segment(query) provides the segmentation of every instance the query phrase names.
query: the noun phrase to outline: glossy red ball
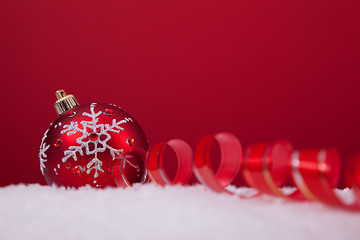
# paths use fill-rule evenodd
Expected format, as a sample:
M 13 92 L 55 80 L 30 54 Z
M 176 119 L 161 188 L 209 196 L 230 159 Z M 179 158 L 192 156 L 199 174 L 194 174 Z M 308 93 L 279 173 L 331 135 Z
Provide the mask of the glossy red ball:
M 122 157 L 126 153 L 133 149 L 139 148 L 146 151 L 148 148 L 148 142 L 143 130 L 139 124 L 132 116 L 122 109 L 114 105 L 99 103 L 93 103 L 91 104 L 83 104 L 63 113 L 52 123 L 50 127 L 45 133 L 41 144 L 39 156 L 40 160 L 40 168 L 48 184 L 69 187 L 79 187 L 87 185 L 98 188 L 103 188 L 107 186 L 116 186 L 112 170 L 115 160 Z M 142 181 L 145 176 L 139 176 L 138 172 L 144 172 L 144 166 L 126 161 L 123 167 L 125 173 L 128 177 L 134 183 Z

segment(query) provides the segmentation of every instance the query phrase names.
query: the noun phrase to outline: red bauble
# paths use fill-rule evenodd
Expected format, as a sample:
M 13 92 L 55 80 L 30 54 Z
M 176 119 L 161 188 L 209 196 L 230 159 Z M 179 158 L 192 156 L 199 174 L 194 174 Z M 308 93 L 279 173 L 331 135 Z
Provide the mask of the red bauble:
M 134 149 L 148 150 L 148 141 L 141 127 L 132 116 L 122 109 L 112 104 L 96 103 L 75 106 L 68 110 L 61 113 L 45 133 L 41 144 L 39 156 L 40 160 L 40 168 L 48 184 L 52 184 L 69 187 L 78 187 L 88 185 L 99 188 L 110 186 L 116 186 L 116 182 L 113 175 L 114 162 L 122 158 L 123 155 Z M 146 175 L 146 171 L 143 163 L 135 155 L 135 158 L 126 159 L 121 166 L 127 180 L 131 183 L 141 182 L 145 181 Z

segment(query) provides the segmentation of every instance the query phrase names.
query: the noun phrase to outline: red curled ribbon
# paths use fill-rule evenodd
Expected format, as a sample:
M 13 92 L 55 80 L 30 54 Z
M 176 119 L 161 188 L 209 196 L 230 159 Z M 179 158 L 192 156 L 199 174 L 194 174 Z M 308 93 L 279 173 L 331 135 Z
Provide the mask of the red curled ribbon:
M 284 197 L 301 198 L 298 190 L 290 194 L 287 194 L 281 191 L 281 187 L 291 178 L 291 170 L 289 162 L 293 148 L 292 144 L 284 139 L 271 144 L 267 143 L 260 143 L 252 145 L 247 149 L 244 162 L 243 175 L 245 180 L 249 186 L 258 190 L 259 192 Z
M 237 137 L 230 133 L 220 133 L 204 136 L 197 144 L 194 153 L 187 143 L 179 139 L 158 143 L 146 153 L 140 150 L 133 150 L 131 154 L 136 154 L 142 158 L 151 180 L 160 186 L 177 184 L 184 185 L 188 182 L 193 172 L 200 183 L 217 192 L 234 193 L 227 188 L 233 181 L 240 171 L 248 185 L 262 193 L 295 199 L 306 199 L 325 203 L 335 206 L 350 209 L 360 210 L 360 154 L 356 160 L 353 168 L 348 174 L 353 175 L 354 183 L 353 191 L 356 200 L 352 203 L 346 203 L 336 194 L 335 189 L 340 177 L 341 163 L 338 151 L 334 149 L 311 149 L 295 150 L 291 143 L 285 140 L 277 141 L 273 143 L 258 143 L 247 148 L 244 159 L 241 145 Z M 177 173 L 172 181 L 168 176 L 164 168 L 164 151 L 169 146 L 176 154 L 178 164 Z M 127 179 L 122 168 L 126 154 L 115 162 L 114 176 L 118 185 L 124 187 L 133 185 Z M 210 151 L 215 141 L 220 147 L 221 156 L 218 170 L 214 173 L 210 160 Z M 291 178 L 297 188 L 293 193 L 287 194 L 282 189 L 283 185 Z
M 241 145 L 237 137 L 230 133 L 219 133 L 214 135 L 207 135 L 200 140 L 196 147 L 194 157 L 194 171 L 195 175 L 200 182 L 213 190 L 217 192 L 226 192 L 231 194 L 233 193 L 225 188 L 230 185 L 238 173 L 243 162 L 242 149 Z M 220 166 L 215 174 L 212 168 L 210 161 L 210 150 L 212 145 L 214 141 L 217 141 L 219 145 L 221 153 Z
M 344 202 L 335 192 L 334 190 L 340 178 L 340 173 L 341 167 L 340 160 L 340 156 L 337 150 L 333 149 L 307 149 L 294 152 L 291 159 L 293 171 L 293 178 L 296 185 L 303 195 L 311 201 L 317 201 L 329 204 L 334 206 L 351 208 L 360 210 L 359 202 L 354 202 L 349 204 Z
M 176 139 L 166 142 L 162 142 L 156 145 L 151 149 L 149 150 L 147 158 L 147 167 L 149 175 L 152 181 L 162 186 L 167 185 L 173 185 L 178 184 L 185 185 L 189 180 L 192 174 L 192 155 L 193 153 L 191 147 L 187 143 L 182 140 Z M 163 157 L 165 149 L 168 145 L 175 153 L 177 157 L 178 165 L 177 171 L 175 176 L 173 180 L 170 180 L 166 173 L 163 163 Z
M 120 157 L 115 160 L 112 172 L 114 179 L 116 183 L 119 187 L 129 187 L 133 186 L 132 181 L 128 179 L 125 172 L 125 168 L 128 164 L 133 164 L 136 168 L 139 171 L 144 170 L 138 174 L 141 175 L 140 179 L 141 179 L 139 183 L 144 183 L 148 181 L 148 179 L 144 160 L 146 157 L 146 153 L 144 150 L 140 149 L 134 149 L 121 155 L 120 156 Z M 137 160 L 136 162 L 132 161 L 131 160 L 131 158 Z
M 357 202 L 359 206 L 360 204 L 360 156 L 358 155 L 357 161 L 357 165 L 355 167 L 355 177 L 354 179 L 355 183 L 353 188 L 354 188 L 355 193 L 357 197 Z

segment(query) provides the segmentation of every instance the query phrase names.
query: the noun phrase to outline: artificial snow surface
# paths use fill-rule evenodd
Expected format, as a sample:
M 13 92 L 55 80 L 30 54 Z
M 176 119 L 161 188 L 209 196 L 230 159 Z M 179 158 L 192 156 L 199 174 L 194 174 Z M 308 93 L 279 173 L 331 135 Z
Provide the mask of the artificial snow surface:
M 353 212 L 332 208 L 319 203 L 299 202 L 267 196 L 263 196 L 251 199 L 240 199 L 234 196 L 214 193 L 201 186 L 185 187 L 168 187 L 164 188 L 150 184 L 124 189 L 119 188 L 67 190 L 59 188 L 36 185 L 19 185 L 0 188 L 0 240 L 15 239 L 116 239 L 182 239 L 284 239 L 337 239 L 360 239 L 360 212 Z

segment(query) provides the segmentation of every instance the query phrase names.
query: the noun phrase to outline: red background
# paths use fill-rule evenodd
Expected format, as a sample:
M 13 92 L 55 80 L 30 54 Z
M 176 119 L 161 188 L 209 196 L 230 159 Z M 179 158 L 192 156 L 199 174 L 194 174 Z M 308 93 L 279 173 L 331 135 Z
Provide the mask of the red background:
M 308 147 L 338 147 L 345 159 L 360 149 L 359 107 L 360 51 L 360 1 L 316 1 L 310 0 L 294 1 L 282 0 L 278 1 L 256 0 L 237 1 L 185 0 L 117 0 L 97 1 L 1 0 L 0 5 L 0 44 L 1 113 L 1 155 L 0 184 L 45 182 L 39 170 L 38 149 L 44 132 L 57 117 L 53 106 L 55 90 L 62 89 L 74 94 L 80 103 L 95 102 L 111 102 L 123 107 L 139 121 L 148 136 L 151 146 L 162 140 L 181 138 L 193 145 L 205 134 L 223 131 L 230 131 L 237 135 L 245 146 L 254 142 L 288 138 L 297 148 Z

